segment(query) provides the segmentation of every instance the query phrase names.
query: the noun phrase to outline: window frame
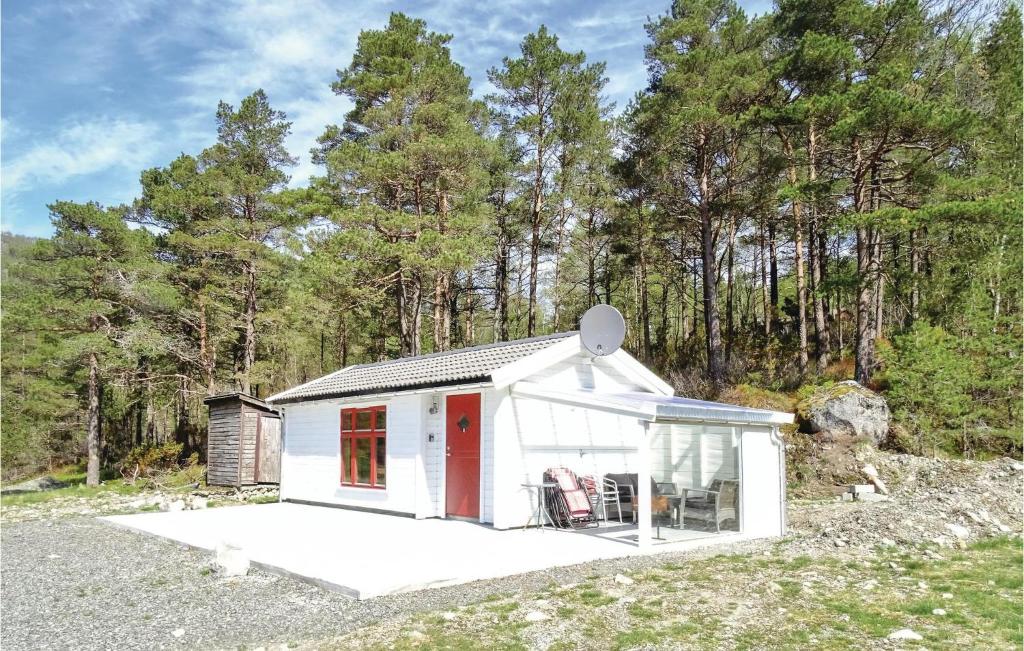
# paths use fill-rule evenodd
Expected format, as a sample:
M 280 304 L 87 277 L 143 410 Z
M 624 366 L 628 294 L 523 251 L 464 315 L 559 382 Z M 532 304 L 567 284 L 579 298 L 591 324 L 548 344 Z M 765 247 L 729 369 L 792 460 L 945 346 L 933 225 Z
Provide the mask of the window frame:
M 377 490 L 386 490 L 387 428 L 387 405 L 375 405 L 373 406 L 344 408 L 340 409 L 339 429 L 339 481 L 340 487 Z M 355 452 L 357 440 L 366 440 L 370 443 L 369 458 L 370 463 L 369 472 L 370 484 L 357 482 L 357 458 Z M 379 440 L 383 440 L 385 448 L 384 482 L 378 485 L 377 445 Z M 370 413 L 370 429 L 362 430 L 355 429 L 357 416 L 362 413 Z M 345 440 L 349 441 L 349 460 L 347 470 L 344 450 Z M 384 427 L 378 429 L 378 413 L 383 415 Z M 349 418 L 350 429 L 345 429 L 345 418 Z

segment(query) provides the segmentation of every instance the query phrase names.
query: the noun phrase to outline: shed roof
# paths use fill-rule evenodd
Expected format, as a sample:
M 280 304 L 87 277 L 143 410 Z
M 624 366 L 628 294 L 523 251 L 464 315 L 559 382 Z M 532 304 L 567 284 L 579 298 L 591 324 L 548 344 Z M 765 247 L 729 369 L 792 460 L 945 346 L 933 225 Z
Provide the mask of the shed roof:
M 285 403 L 316 399 L 372 394 L 391 390 L 448 386 L 475 381 L 490 381 L 493 371 L 578 334 L 574 331 L 472 347 L 375 363 L 353 365 L 317 379 L 270 396 L 267 401 L 277 403 Z
M 244 393 L 238 392 L 234 392 L 205 397 L 203 402 L 208 405 L 215 402 L 230 401 L 238 401 L 258 408 L 270 412 L 274 412 L 273 406 L 269 405 L 264 401 Z

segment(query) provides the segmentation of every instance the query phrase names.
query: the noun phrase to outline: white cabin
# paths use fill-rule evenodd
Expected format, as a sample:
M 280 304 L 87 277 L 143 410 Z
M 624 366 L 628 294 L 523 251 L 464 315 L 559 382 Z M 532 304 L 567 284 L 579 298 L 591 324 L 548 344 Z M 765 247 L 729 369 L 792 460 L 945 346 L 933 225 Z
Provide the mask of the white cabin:
M 794 418 L 789 414 L 675 397 L 671 387 L 622 349 L 598 358 L 583 349 L 578 333 L 569 332 L 376 363 L 355 365 L 272 396 L 266 400 L 284 415 L 280 494 L 282 500 L 384 512 L 419 518 L 464 518 L 507 530 L 531 524 L 538 502 L 537 487 L 548 467 L 568 467 L 578 475 L 651 477 L 653 482 L 635 481 L 635 513 L 622 520 L 642 547 L 674 528 L 687 530 L 685 505 L 666 526 L 654 530 L 654 492 L 667 485 L 677 508 L 727 483 L 736 495 L 730 522 L 713 522 L 712 532 L 729 531 L 748 537 L 776 537 L 785 533 L 785 455 L 778 428 Z M 622 511 L 604 518 L 618 524 Z

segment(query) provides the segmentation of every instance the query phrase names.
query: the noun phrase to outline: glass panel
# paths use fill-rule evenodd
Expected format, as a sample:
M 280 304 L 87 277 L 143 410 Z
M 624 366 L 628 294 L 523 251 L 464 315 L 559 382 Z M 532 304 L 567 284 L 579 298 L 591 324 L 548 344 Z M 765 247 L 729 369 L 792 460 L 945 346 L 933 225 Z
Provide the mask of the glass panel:
M 370 479 L 371 442 L 369 438 L 359 438 L 354 439 L 356 464 L 356 483 L 365 484 L 370 484 Z
M 376 417 L 375 430 L 382 431 L 386 430 L 386 411 L 383 409 L 379 409 L 381 410 L 376 411 Z
M 341 465 L 341 483 L 351 483 L 351 478 L 349 477 L 351 465 L 351 439 L 347 438 L 343 438 L 341 442 L 341 456 L 342 460 Z
M 349 410 L 343 410 L 341 417 L 341 427 L 342 431 L 352 431 L 352 412 Z
M 371 429 L 371 417 L 372 413 L 369 411 L 357 411 L 355 417 L 355 430 L 367 430 Z
M 376 479 L 375 477 L 376 486 L 382 487 L 385 485 L 386 467 L 386 441 L 384 437 L 376 437 Z

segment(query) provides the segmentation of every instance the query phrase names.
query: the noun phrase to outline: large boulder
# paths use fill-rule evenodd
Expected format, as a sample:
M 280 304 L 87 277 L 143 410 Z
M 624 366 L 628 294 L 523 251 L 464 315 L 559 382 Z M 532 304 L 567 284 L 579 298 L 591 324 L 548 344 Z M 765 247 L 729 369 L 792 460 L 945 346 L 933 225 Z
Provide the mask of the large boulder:
M 884 398 L 854 381 L 845 381 L 818 391 L 799 405 L 798 410 L 802 428 L 809 432 L 818 434 L 823 441 L 831 441 L 851 437 L 868 437 L 877 445 L 885 440 L 889 432 L 890 411 Z

